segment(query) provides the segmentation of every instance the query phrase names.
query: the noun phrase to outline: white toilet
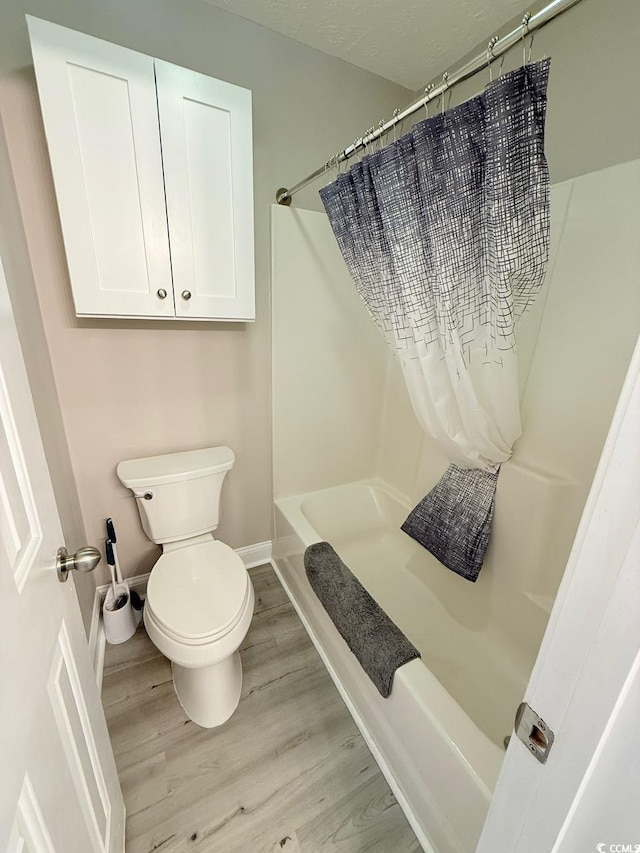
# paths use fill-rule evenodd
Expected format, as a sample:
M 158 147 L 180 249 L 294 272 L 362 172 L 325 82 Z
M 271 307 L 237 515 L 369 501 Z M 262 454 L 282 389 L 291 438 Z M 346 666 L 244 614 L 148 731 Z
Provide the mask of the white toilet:
M 175 692 L 186 714 L 198 725 L 208 728 L 222 725 L 238 706 L 242 683 L 242 671 L 239 648 L 250 626 L 254 604 L 254 591 L 243 561 L 231 548 L 213 537 L 219 521 L 219 507 L 222 482 L 236 459 L 230 447 L 223 446 L 119 462 L 117 469 L 119 480 L 135 494 L 144 532 L 152 541 L 162 546 L 163 552 L 153 568 L 148 583 L 144 615 L 145 626 L 153 644 L 171 661 Z

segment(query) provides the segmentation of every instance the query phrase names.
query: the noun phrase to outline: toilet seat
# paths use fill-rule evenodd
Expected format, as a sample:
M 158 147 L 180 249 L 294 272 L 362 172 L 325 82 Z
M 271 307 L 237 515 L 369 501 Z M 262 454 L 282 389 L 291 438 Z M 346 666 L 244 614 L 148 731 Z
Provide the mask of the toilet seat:
M 169 637 L 181 643 L 192 645 L 208 643 L 221 639 L 231 632 L 244 615 L 251 588 L 247 571 L 241 558 L 227 545 L 217 540 L 190 545 L 163 554 L 153 568 L 148 582 L 146 607 L 159 627 Z

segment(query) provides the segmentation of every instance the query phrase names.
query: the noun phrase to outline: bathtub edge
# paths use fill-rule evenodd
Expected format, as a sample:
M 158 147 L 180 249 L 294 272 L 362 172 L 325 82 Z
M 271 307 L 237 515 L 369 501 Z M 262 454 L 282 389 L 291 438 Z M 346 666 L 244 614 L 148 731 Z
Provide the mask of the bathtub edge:
M 270 562 L 288 597 L 321 659 L 342 699 L 347 707 L 361 734 L 392 791 L 425 853 L 438 853 L 419 821 L 412 807 L 400 786 L 387 761 L 370 732 L 362 717 L 337 673 L 328 655 L 287 582 L 286 578 L 277 563 L 276 559 L 272 558 Z

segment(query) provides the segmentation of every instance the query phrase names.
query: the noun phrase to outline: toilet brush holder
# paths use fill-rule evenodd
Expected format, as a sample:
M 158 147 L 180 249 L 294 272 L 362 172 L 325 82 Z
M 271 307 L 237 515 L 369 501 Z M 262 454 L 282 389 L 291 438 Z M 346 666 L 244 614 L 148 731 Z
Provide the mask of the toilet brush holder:
M 120 644 L 131 638 L 136 631 L 138 620 L 132 607 L 131 598 L 128 586 L 123 583 L 115 585 L 115 597 L 113 586 L 108 588 L 103 605 L 103 617 L 106 640 L 111 644 Z

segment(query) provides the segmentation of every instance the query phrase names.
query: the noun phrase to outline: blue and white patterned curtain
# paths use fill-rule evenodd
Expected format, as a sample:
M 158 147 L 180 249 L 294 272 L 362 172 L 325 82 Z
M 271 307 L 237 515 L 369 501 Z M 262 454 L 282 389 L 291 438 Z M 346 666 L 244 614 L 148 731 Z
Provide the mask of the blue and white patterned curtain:
M 416 415 L 425 430 L 438 440 L 449 460 L 464 468 L 480 468 L 493 473 L 508 457 L 521 431 L 514 326 L 542 285 L 547 261 L 549 234 L 549 182 L 543 144 L 549 59 L 511 71 L 488 85 L 484 93 L 442 114 L 424 120 L 396 142 L 366 157 L 320 193 L 349 271 L 372 316 L 399 356 Z

